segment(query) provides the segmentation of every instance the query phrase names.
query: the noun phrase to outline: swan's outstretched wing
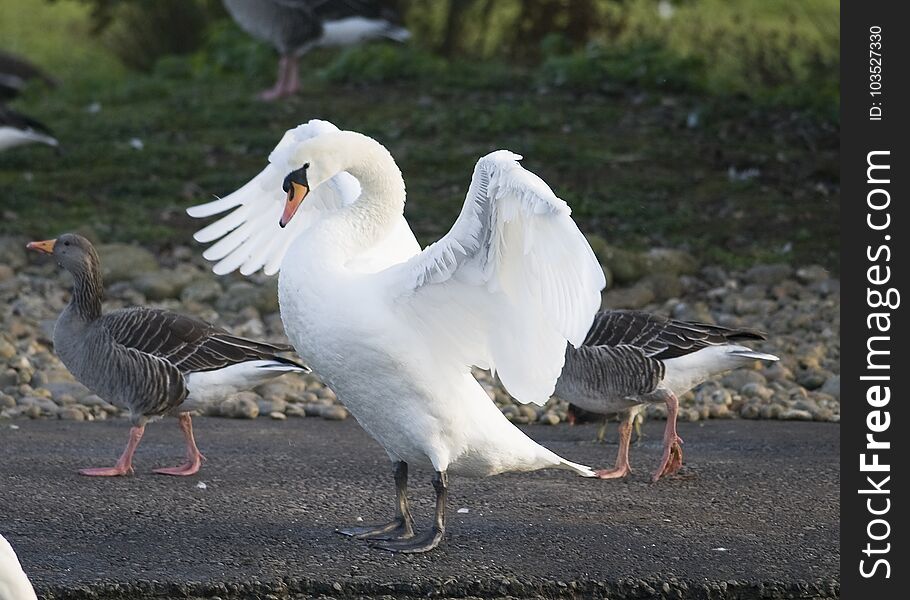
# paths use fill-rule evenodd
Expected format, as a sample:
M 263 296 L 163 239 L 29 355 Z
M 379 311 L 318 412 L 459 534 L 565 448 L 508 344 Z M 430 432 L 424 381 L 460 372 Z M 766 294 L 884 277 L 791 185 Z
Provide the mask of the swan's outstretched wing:
M 519 156 L 503 150 L 487 155 L 477 163 L 462 212 L 448 234 L 415 257 L 385 272 L 393 296 L 408 322 L 417 324 L 434 344 L 433 352 L 445 353 L 446 359 L 496 370 L 509 392 L 522 402 L 546 403 L 563 366 L 566 340 L 577 346 L 582 345 L 600 303 L 600 291 L 605 285 L 604 274 L 586 240 L 572 220 L 569 207 L 540 178 L 518 165 Z
M 283 230 L 278 224 L 286 198 L 281 186 L 287 173 L 300 167 L 292 162 L 294 150 L 300 142 L 322 134 L 339 130 L 327 121 L 313 120 L 287 132 L 269 157 L 269 164 L 253 179 L 236 191 L 225 197 L 187 209 L 189 216 L 201 218 L 223 213 L 232 209 L 230 213 L 195 233 L 194 238 L 203 243 L 217 241 L 205 251 L 204 258 L 217 262 L 213 269 L 216 274 L 227 274 L 239 268 L 242 274 L 249 275 L 263 268 L 268 276 L 276 273 L 288 248 L 295 238 L 329 211 L 334 211 L 353 202 L 360 195 L 360 185 L 354 177 L 345 172 L 340 173 L 310 193 L 295 218 Z

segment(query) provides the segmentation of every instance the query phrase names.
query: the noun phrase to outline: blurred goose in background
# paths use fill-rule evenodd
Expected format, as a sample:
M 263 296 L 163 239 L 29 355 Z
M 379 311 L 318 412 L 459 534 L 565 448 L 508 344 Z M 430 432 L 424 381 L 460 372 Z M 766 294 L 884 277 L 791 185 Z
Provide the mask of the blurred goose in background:
M 365 429 L 383 446 L 394 466 L 396 492 L 395 519 L 383 525 L 342 529 L 341 534 L 371 539 L 377 547 L 396 552 L 425 552 L 437 546 L 444 536 L 449 472 L 482 477 L 503 472 L 558 468 L 591 478 L 590 468 L 566 460 L 532 440 L 506 419 L 471 373 L 470 366 L 495 369 L 508 391 L 521 402 L 546 403 L 564 362 L 567 341 L 580 345 L 589 329 L 605 283 L 603 271 L 570 215 L 570 209 L 542 180 L 519 165 L 520 156 L 501 149 L 478 160 L 461 214 L 447 235 L 421 251 L 404 219 L 405 183 L 393 158 L 379 142 L 356 132 L 340 131 L 320 121 L 286 133 L 262 174 L 230 196 L 189 210 L 194 217 L 235 210 L 196 235 L 205 242 L 224 236 L 207 256 L 221 259 L 215 271 L 271 269 L 280 261 L 279 292 L 282 321 L 297 351 L 329 385 Z M 432 469 L 436 506 L 433 527 L 415 536 L 407 498 L 408 466 Z
M 613 310 L 599 312 L 582 345 L 577 348 L 567 347 L 565 366 L 556 384 L 556 395 L 585 410 L 602 414 L 619 413 L 621 417 L 619 450 L 614 468 L 595 471 L 596 476 L 605 479 L 626 477 L 631 471 L 628 454 L 633 421 L 647 403 L 666 403 L 668 410 L 662 459 L 651 480 L 677 473 L 682 464 L 682 440 L 676 433 L 678 397 L 703 381 L 724 372 L 751 364 L 756 360 L 777 361 L 778 357 L 750 349 L 734 342 L 766 339 L 763 333 L 745 329 L 731 329 L 714 325 L 673 320 L 644 312 Z
M 0 600 L 37 600 L 33 587 L 21 566 L 17 556 L 12 547 L 4 537 L 0 534 Z
M 273 87 L 261 93 L 260 98 L 270 100 L 291 96 L 299 90 L 298 58 L 312 48 L 319 46 L 345 46 L 354 45 L 370 39 L 385 38 L 401 42 L 407 40 L 411 34 L 401 24 L 397 14 L 378 0 L 223 0 L 225 7 L 240 27 L 255 38 L 272 44 L 281 55 L 276 83 Z
M 0 50 L 0 101 L 9 100 L 17 97 L 31 80 L 39 80 L 51 87 L 56 87 L 57 81 L 42 70 L 25 59 L 7 52 Z
M 74 286 L 70 302 L 57 320 L 54 332 L 54 350 L 77 379 L 101 397 L 130 410 L 132 426 L 127 446 L 115 467 L 83 469 L 79 473 L 90 476 L 117 476 L 132 473 L 132 457 L 149 421 L 170 414 L 179 413 L 179 423 L 186 442 L 186 462 L 179 467 L 156 469 L 156 473 L 183 476 L 197 473 L 204 458 L 195 445 L 190 414 L 194 404 L 253 387 L 265 381 L 288 372 L 307 373 L 308 368 L 277 353 L 293 351 L 290 346 L 258 342 L 234 336 L 222 329 L 196 319 L 167 311 L 140 307 L 124 309 L 102 314 L 102 282 L 98 255 L 89 241 L 77 234 L 66 234 L 57 239 L 30 243 L 27 248 L 51 255 L 73 276 Z
M 25 115 L 16 112 L 0 104 L 0 152 L 17 146 L 35 143 L 44 144 L 56 148 L 60 147 L 58 141 L 49 129 L 41 123 Z

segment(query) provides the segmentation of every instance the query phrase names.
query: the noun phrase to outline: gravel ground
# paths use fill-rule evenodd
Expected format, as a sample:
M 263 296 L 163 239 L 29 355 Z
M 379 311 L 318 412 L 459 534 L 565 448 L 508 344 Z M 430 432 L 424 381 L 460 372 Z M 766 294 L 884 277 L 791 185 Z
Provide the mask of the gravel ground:
M 658 249 L 641 254 L 609 247 L 603 240 L 592 236 L 591 241 L 611 284 L 604 296 L 605 307 L 643 309 L 678 318 L 760 329 L 769 333 L 769 340 L 754 347 L 781 356 L 781 362 L 769 368 L 756 364 L 754 370 L 742 369 L 707 383 L 681 398 L 680 421 L 697 421 L 712 418 L 771 419 L 838 422 L 840 417 L 839 320 L 840 298 L 839 281 L 819 266 L 758 265 L 742 272 L 728 272 L 715 266 L 700 266 L 684 252 Z M 25 253 L 25 239 L 0 236 L 0 419 L 43 418 L 83 421 L 106 419 L 120 415 L 119 409 L 77 384 L 53 354 L 51 340 L 54 319 L 68 300 L 70 278 L 46 258 Z M 106 310 L 129 305 L 148 304 L 194 315 L 224 326 L 239 335 L 278 341 L 285 340 L 277 305 L 276 278 L 214 277 L 196 248 L 176 247 L 158 256 L 141 247 L 119 244 L 99 244 L 106 284 Z M 207 415 L 250 419 L 268 417 L 278 420 L 303 417 L 344 420 L 349 414 L 316 376 L 286 376 L 251 392 L 239 393 L 205 409 Z M 545 408 L 518 405 L 486 372 L 476 373 L 507 417 L 517 424 L 535 423 L 555 425 L 565 420 L 566 403 L 554 398 Z M 648 408 L 649 417 L 665 418 L 665 406 L 659 405 Z
M 635 472 L 626 482 L 589 480 L 558 471 L 451 480 L 449 532 L 442 546 L 427 556 L 393 556 L 333 533 L 335 526 L 387 518 L 391 510 L 392 479 L 384 453 L 352 420 L 329 424 L 316 419 L 244 421 L 200 418 L 196 427 L 200 446 L 209 459 L 198 476 L 184 479 L 155 476 L 149 469 L 178 462 L 183 450 L 174 419 L 150 426 L 137 455 L 135 477 L 92 480 L 75 475 L 78 468 L 109 463 L 119 452 L 127 430 L 123 422 L 76 423 L 45 419 L 0 423 L 0 455 L 17 457 L 0 463 L 0 528 L 16 548 L 27 571 L 46 600 L 75 599 L 167 598 L 274 599 L 320 597 L 601 597 L 613 600 L 665 598 L 728 599 L 835 598 L 839 596 L 839 426 L 825 423 L 718 421 L 679 424 L 687 449 L 685 472 L 652 485 L 646 476 L 660 457 L 661 423 L 645 423 L 645 438 L 632 455 Z M 611 461 L 616 446 L 592 443 L 597 425 L 523 428 L 531 436 L 570 459 L 598 466 Z M 432 508 L 428 472 L 413 472 L 411 496 L 419 528 L 428 526 Z

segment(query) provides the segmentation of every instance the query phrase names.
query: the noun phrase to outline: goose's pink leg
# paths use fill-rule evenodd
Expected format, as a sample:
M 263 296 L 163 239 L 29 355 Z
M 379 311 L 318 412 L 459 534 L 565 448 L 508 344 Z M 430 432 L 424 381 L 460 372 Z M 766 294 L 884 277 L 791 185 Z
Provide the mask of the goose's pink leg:
M 299 69 L 297 56 L 292 55 L 287 58 L 286 68 L 285 85 L 283 91 L 283 97 L 286 97 L 294 95 L 299 91 L 300 85 Z
M 629 448 L 635 412 L 631 410 L 619 427 L 619 448 L 614 468 L 608 469 L 595 470 L 596 477 L 600 479 L 612 479 L 625 477 L 632 472 L 629 460 Z
M 179 425 L 184 434 L 186 442 L 187 459 L 185 463 L 177 467 L 154 469 L 154 473 L 177 476 L 188 476 L 196 474 L 199 470 L 205 458 L 198 449 L 194 440 L 191 417 L 188 412 L 182 412 L 179 416 Z
M 274 101 L 286 95 L 288 72 L 289 56 L 282 55 L 279 61 L 277 80 L 273 87 L 263 91 L 259 95 L 259 99 L 266 101 Z
M 667 421 L 664 436 L 664 446 L 662 459 L 658 468 L 654 473 L 652 477 L 652 482 L 657 482 L 663 475 L 672 475 L 678 472 L 682 465 L 683 454 L 681 445 L 683 441 L 678 435 L 676 429 L 676 425 L 678 413 L 678 399 L 673 393 L 668 392 L 666 403 L 668 408 Z
M 110 477 L 131 474 L 133 470 L 131 462 L 135 451 L 139 444 L 143 435 L 145 425 L 131 427 L 130 431 L 128 444 L 114 467 L 106 468 L 89 468 L 80 470 L 79 473 L 86 476 L 103 476 Z

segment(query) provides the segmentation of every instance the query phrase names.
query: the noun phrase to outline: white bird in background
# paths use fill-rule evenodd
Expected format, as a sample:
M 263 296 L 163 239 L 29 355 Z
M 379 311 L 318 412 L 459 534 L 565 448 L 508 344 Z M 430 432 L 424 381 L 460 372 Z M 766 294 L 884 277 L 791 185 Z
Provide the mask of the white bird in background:
M 12 110 L 0 104 L 0 152 L 17 146 L 35 143 L 45 144 L 56 148 L 60 145 L 57 140 L 46 126 L 32 118 Z
M 315 46 L 351 46 L 367 40 L 384 38 L 402 42 L 410 38 L 410 33 L 401 24 L 398 15 L 381 1 L 375 0 L 223 0 L 225 7 L 240 27 L 253 37 L 272 44 L 281 55 L 276 83 L 272 88 L 261 93 L 260 98 L 264 100 L 274 100 L 296 94 L 299 88 L 298 58 Z
M 37 600 L 33 587 L 21 566 L 17 556 L 12 547 L 4 537 L 0 534 L 0 600 Z
M 371 540 L 382 549 L 420 553 L 434 548 L 444 536 L 448 473 L 478 476 L 554 467 L 593 477 L 590 468 L 567 461 L 533 441 L 505 418 L 470 372 L 471 366 L 494 369 L 509 392 L 520 401 L 544 405 L 552 393 L 564 361 L 567 340 L 577 347 L 584 340 L 599 304 L 605 277 L 588 243 L 571 218 L 569 208 L 540 178 L 519 166 L 519 156 L 501 149 L 478 160 L 461 214 L 448 234 L 420 252 L 403 216 L 405 188 L 401 173 L 388 151 L 375 140 L 355 132 L 336 130 L 331 124 L 315 121 L 288 132 L 270 156 L 270 164 L 253 180 L 229 197 L 189 209 L 190 216 L 209 216 L 236 207 L 234 211 L 195 235 L 200 242 L 222 239 L 205 252 L 218 272 L 280 269 L 279 296 L 284 327 L 298 352 L 337 394 L 365 430 L 383 446 L 394 465 L 397 501 L 395 518 L 385 525 L 344 529 L 341 533 Z M 437 507 L 433 527 L 415 537 L 406 496 L 408 465 L 432 468 Z

